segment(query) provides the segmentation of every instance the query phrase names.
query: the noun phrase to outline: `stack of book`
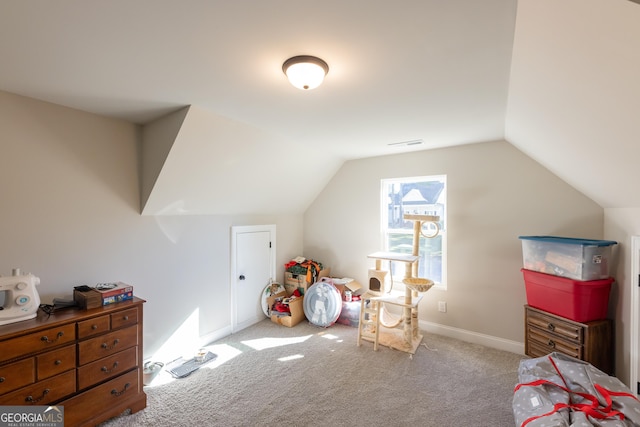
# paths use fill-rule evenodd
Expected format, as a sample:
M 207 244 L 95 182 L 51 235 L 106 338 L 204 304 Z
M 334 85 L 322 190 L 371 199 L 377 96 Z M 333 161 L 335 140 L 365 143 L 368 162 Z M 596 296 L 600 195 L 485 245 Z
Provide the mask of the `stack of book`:
M 133 286 L 120 282 L 114 283 L 101 283 L 96 285 L 95 289 L 100 295 L 103 306 L 133 299 Z

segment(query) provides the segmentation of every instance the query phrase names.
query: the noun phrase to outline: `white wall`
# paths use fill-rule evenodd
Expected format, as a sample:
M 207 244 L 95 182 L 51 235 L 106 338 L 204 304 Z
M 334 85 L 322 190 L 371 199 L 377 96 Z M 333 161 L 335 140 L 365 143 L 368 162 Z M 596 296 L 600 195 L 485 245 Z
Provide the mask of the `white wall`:
M 151 356 L 195 310 L 199 310 L 195 336 L 213 337 L 230 331 L 230 229 L 232 225 L 277 224 L 277 265 L 281 266 L 291 258 L 302 253 L 302 215 L 258 216 L 224 216 L 150 217 L 140 216 L 139 173 L 139 129 L 133 125 L 6 93 L 0 91 L 0 150 L 2 161 L 0 169 L 0 274 L 8 275 L 15 266 L 42 278 L 38 289 L 43 301 L 50 302 L 55 297 L 71 297 L 72 286 L 119 280 L 132 284 L 138 296 L 147 300 L 145 307 L 145 356 Z
M 304 218 L 304 254 L 332 267 L 332 275 L 352 277 L 366 285 L 368 269 L 373 267 L 373 261 L 366 258 L 368 254 L 381 249 L 380 224 L 380 180 L 384 178 L 447 174 L 448 195 L 448 287 L 446 291 L 432 289 L 425 295 L 420 308 L 420 320 L 427 325 L 436 325 L 450 334 L 467 333 L 467 338 L 481 337 L 505 344 L 505 348 L 521 348 L 524 341 L 523 306 L 526 302 L 525 288 L 521 274 L 522 259 L 520 235 L 555 235 L 596 238 L 603 238 L 603 209 L 505 141 L 499 141 L 435 150 L 350 161 L 343 166 L 307 211 Z M 437 312 L 437 301 L 447 301 L 447 313 Z
M 421 306 L 421 322 L 520 343 L 523 339 L 523 305 L 526 299 L 520 273 L 521 253 L 518 235 L 550 234 L 619 240 L 617 279 L 610 310 L 619 319 L 628 319 L 628 266 L 623 261 L 630 235 L 640 234 L 640 211 L 632 209 L 607 210 L 606 221 L 602 209 L 504 141 L 407 154 L 350 161 L 343 166 L 304 215 L 262 216 L 170 216 L 152 217 L 140 216 L 139 175 L 139 129 L 133 125 L 14 95 L 0 91 L 0 153 L 3 161 L 0 170 L 0 274 L 7 275 L 17 266 L 42 278 L 39 292 L 45 302 L 57 296 L 70 297 L 72 286 L 119 280 L 133 284 L 138 295 L 149 302 L 145 305 L 145 356 L 151 356 L 194 311 L 199 308 L 197 336 L 210 337 L 225 333 L 230 329 L 229 250 L 231 225 L 277 224 L 277 266 L 281 266 L 292 257 L 301 254 L 324 262 L 335 276 L 350 276 L 367 283 L 367 271 L 372 265 L 365 255 L 380 249 L 379 222 L 379 187 L 381 178 L 437 174 L 447 174 L 449 187 L 449 287 L 447 291 L 430 290 Z M 626 321 L 616 322 L 618 376 L 628 355 Z M 437 313 L 438 300 L 448 301 L 448 313 Z
M 637 71 L 640 67 L 640 5 L 624 0 L 518 0 L 505 129 L 505 138 L 579 190 L 604 207 L 640 206 L 640 192 L 634 191 L 634 184 L 640 180 L 640 172 L 636 160 L 640 155 L 639 133 L 640 87 Z

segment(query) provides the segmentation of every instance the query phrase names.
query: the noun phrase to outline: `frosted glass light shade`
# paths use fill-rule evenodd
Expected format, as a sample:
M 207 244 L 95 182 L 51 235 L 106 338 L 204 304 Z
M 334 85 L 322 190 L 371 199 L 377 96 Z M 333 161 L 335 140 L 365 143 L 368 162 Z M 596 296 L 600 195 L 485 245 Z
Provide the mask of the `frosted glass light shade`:
M 283 64 L 283 71 L 287 76 L 291 84 L 296 87 L 303 90 L 309 90 L 318 87 L 323 81 L 329 69 L 328 65 L 322 60 L 316 57 L 310 56 L 297 56 L 289 59 Z

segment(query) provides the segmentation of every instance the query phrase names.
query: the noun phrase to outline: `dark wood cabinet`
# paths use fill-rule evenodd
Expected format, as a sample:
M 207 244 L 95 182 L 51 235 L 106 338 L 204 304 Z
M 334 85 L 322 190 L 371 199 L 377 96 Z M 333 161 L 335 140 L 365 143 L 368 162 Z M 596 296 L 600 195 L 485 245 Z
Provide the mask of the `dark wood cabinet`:
M 35 319 L 0 326 L 0 405 L 57 405 L 64 406 L 65 425 L 82 426 L 94 426 L 129 409 L 136 412 L 146 407 L 146 395 L 143 390 L 142 363 L 143 300 L 136 298 L 132 300 L 87 310 L 68 309 L 49 315 L 40 311 Z
M 555 315 L 533 307 L 525 305 L 525 354 L 532 357 L 539 357 L 544 356 L 554 351 L 568 355 L 587 362 L 604 372 L 610 375 L 614 374 L 613 335 L 612 321 L 608 319 L 581 323 Z

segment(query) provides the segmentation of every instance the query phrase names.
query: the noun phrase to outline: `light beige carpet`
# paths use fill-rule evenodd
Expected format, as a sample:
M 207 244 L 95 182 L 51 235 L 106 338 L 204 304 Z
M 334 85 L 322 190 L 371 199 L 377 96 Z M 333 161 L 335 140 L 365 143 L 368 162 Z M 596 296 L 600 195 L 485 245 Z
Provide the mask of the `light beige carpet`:
M 172 380 L 165 371 L 145 390 L 148 396 L 148 406 L 144 411 L 119 417 L 104 423 L 103 427 L 136 426 L 439 426 L 509 427 L 514 425 L 511 403 L 519 362 L 524 356 L 425 333 L 423 343 L 414 356 L 382 346 L 374 353 L 372 343 L 364 342 L 359 348 L 356 344 L 358 329 L 338 324 L 325 329 L 304 322 L 292 328 L 286 328 L 265 320 L 206 347 L 219 355 L 217 359 L 184 379 Z

